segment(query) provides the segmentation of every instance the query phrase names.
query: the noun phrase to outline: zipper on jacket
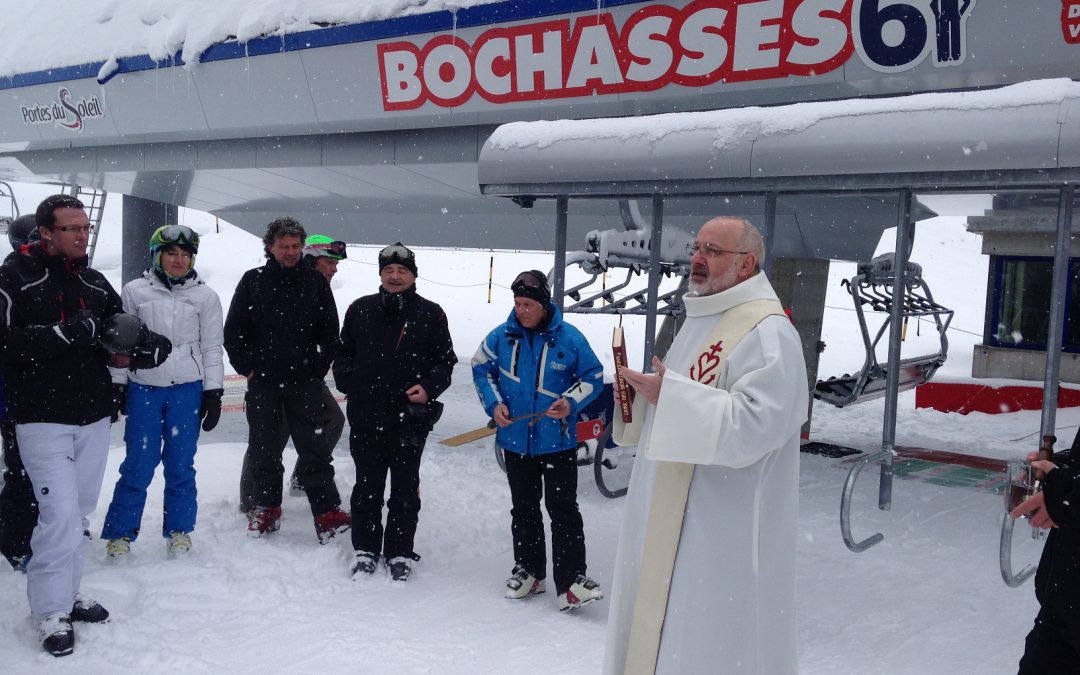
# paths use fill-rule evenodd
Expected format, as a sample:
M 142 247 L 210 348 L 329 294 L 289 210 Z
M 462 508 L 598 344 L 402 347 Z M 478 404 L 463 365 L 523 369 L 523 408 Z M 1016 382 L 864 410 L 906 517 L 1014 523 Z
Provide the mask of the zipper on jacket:
M 539 385 L 542 373 L 543 363 L 547 345 L 546 340 L 543 340 L 541 335 L 538 333 L 531 338 L 541 337 L 541 349 L 538 358 L 534 385 L 533 388 L 533 412 L 535 412 L 536 400 L 539 394 Z M 538 418 L 535 426 L 530 426 L 527 434 L 528 444 L 527 455 L 532 455 L 533 441 L 533 435 L 538 429 L 543 418 Z M 530 349 L 532 346 L 533 339 L 530 339 Z

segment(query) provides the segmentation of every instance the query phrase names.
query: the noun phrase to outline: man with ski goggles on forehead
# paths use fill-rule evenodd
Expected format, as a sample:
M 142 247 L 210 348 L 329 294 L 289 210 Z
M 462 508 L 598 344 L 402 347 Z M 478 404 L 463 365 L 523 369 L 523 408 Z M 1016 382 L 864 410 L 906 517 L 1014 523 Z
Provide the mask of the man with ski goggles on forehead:
M 553 575 L 560 611 L 576 610 L 603 597 L 601 587 L 587 575 L 585 538 L 582 517 L 577 502 L 577 413 L 597 397 L 603 386 L 603 367 L 581 332 L 565 321 L 560 307 L 552 301 L 545 274 L 534 269 L 520 273 L 511 285 L 515 304 L 506 321 L 487 334 L 471 360 L 474 384 L 485 411 L 498 427 L 496 443 L 505 452 L 506 472 L 512 498 L 511 521 L 514 564 L 503 596 L 518 601 L 546 592 L 547 563 L 544 524 L 540 506 L 542 497 L 551 521 Z
M 350 425 L 350 450 L 356 466 L 356 481 L 351 500 L 354 557 L 349 569 L 355 580 L 374 574 L 382 557 L 394 581 L 407 581 L 414 561 L 420 560 L 413 547 L 420 509 L 419 468 L 426 438 L 441 413 L 442 404 L 434 400 L 450 386 L 452 368 L 457 361 L 443 308 L 416 293 L 417 268 L 414 253 L 399 242 L 383 249 L 378 256 L 380 287 L 377 293 L 356 299 L 347 310 L 341 334 L 342 346 L 333 368 L 336 385 L 347 397 L 347 415 Z M 391 482 L 387 519 L 383 527 L 382 508 L 387 472 Z
M 344 241 L 334 240 L 325 235 L 315 234 L 306 238 L 303 250 L 304 260 L 308 262 L 330 282 L 337 272 L 339 262 L 347 258 L 347 246 Z

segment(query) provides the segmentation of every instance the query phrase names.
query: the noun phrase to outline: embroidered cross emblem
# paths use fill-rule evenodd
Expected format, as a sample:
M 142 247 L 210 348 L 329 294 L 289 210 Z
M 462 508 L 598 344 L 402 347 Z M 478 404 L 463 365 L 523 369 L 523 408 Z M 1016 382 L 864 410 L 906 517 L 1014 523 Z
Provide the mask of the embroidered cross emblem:
M 722 344 L 722 340 L 719 340 L 698 356 L 697 363 L 691 366 L 689 374 L 691 378 L 704 384 L 711 384 L 716 378 L 716 373 L 714 372 L 720 363 L 719 352 L 723 351 Z

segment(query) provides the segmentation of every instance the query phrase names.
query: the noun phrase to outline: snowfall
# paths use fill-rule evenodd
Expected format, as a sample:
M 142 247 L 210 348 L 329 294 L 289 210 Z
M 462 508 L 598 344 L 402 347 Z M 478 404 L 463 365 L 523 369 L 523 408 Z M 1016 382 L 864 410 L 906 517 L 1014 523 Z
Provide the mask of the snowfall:
M 489 438 L 449 448 L 438 441 L 482 426 L 486 420 L 474 393 L 467 363 L 485 333 L 504 319 L 513 304 L 508 282 L 523 268 L 551 269 L 552 253 L 418 248 L 418 292 L 445 307 L 459 360 L 451 389 L 442 396 L 447 410 L 428 441 L 421 470 L 422 508 L 415 544 L 422 559 L 408 583 L 393 583 L 383 574 L 356 582 L 348 576 L 349 537 L 318 545 L 305 498 L 285 493 L 283 529 L 264 539 L 248 539 L 238 504 L 238 481 L 247 432 L 243 413 L 227 412 L 218 428 L 202 436 L 196 460 L 200 511 L 191 556 L 170 560 L 160 535 L 161 472 L 150 487 L 142 534 L 125 560 L 107 559 L 102 540 L 91 541 L 82 588 L 112 611 L 106 625 L 78 625 L 75 655 L 57 660 L 42 651 L 28 617 L 24 576 L 0 565 L 0 670 L 7 673 L 222 672 L 521 674 L 597 673 L 602 665 L 608 600 L 562 614 L 552 593 L 516 602 L 501 597 L 512 563 L 509 492 Z M 852 460 L 802 453 L 797 598 L 800 672 L 813 675 L 1013 673 L 1037 607 L 1030 581 L 1015 590 L 1002 583 L 997 559 L 1003 500 L 992 491 L 897 479 L 891 511 L 877 510 L 877 471 L 869 468 L 856 486 L 852 529 L 857 540 L 881 531 L 885 541 L 857 555 L 842 543 L 838 519 L 840 494 Z M 980 239 L 964 230 L 964 217 L 989 206 L 986 197 L 935 197 L 925 201 L 943 216 L 918 224 L 914 253 L 938 302 L 957 310 L 950 334 L 950 359 L 937 378 L 953 381 L 969 380 L 972 347 L 981 338 L 987 257 L 980 254 Z M 1040 412 L 958 415 L 915 408 L 911 391 L 900 395 L 897 444 L 998 458 L 1020 458 L 1037 446 Z M 196 269 L 227 305 L 240 275 L 264 260 L 259 238 L 199 212 L 181 210 L 180 219 L 203 235 Z M 589 572 L 603 587 L 610 584 L 623 502 L 600 494 L 590 465 L 581 467 L 578 499 L 585 519 Z M 838 283 L 855 272 L 852 263 L 833 263 L 826 305 L 822 375 L 850 372 L 862 365 L 862 347 L 850 298 Z M 869 451 L 880 449 L 884 407 L 881 399 L 840 409 L 816 405 L 810 437 Z M 377 245 L 352 245 L 332 285 L 341 313 L 352 300 L 377 290 Z M 94 263 L 119 288 L 119 198 L 107 206 Z M 98 535 L 124 453 L 122 422 L 114 426 L 106 474 L 90 530 Z M 573 315 L 570 320 L 583 329 L 610 372 L 612 317 Z M 1042 545 L 1021 523 L 1013 536 L 1013 569 L 1036 562 Z M 335 452 L 336 483 L 347 497 L 354 480 L 346 433 Z M 924 324 L 909 329 L 904 353 L 934 348 L 933 329 Z M 1080 409 L 1061 409 L 1057 417 L 1058 434 L 1068 443 L 1080 419 Z M 644 328 L 640 318 L 627 318 L 632 360 L 640 359 Z M 40 186 L 17 185 L 22 210 L 29 211 L 49 190 Z M 612 486 L 625 480 L 633 458 L 614 453 L 619 468 L 607 475 Z M 891 251 L 895 231 L 885 230 L 878 251 Z M 225 403 L 240 404 L 239 390 L 231 389 Z M 290 444 L 285 461 L 289 470 L 296 456 Z

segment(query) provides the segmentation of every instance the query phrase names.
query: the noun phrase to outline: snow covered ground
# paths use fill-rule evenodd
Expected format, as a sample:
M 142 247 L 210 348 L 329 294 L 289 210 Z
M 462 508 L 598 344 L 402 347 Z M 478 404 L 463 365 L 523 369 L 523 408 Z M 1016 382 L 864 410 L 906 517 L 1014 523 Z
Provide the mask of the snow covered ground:
M 384 576 L 353 583 L 347 574 L 348 538 L 319 547 L 304 498 L 286 495 L 283 530 L 263 540 L 248 540 L 236 496 L 246 432 L 243 414 L 225 414 L 219 427 L 202 438 L 197 459 L 200 511 L 193 552 L 186 560 L 168 560 L 160 538 L 161 477 L 151 486 L 142 535 L 127 561 L 107 560 L 101 540 L 92 542 L 83 587 L 114 613 L 109 625 L 79 627 L 75 655 L 57 660 L 42 652 L 27 617 L 24 577 L 0 565 L 0 672 L 237 672 L 500 674 L 597 673 L 602 662 L 607 601 L 569 615 L 558 612 L 553 594 L 515 603 L 502 598 L 502 585 L 512 565 L 508 491 L 488 440 L 449 449 L 436 441 L 484 424 L 465 364 L 484 333 L 504 318 L 511 304 L 508 282 L 520 269 L 551 267 L 550 254 L 422 250 L 418 250 L 419 291 L 445 306 L 461 362 L 444 400 L 447 410 L 429 441 L 421 471 L 423 504 L 416 546 L 423 559 L 408 584 L 393 584 Z M 853 525 L 857 539 L 881 531 L 885 542 L 859 555 L 844 548 L 838 526 L 839 496 L 850 463 L 804 453 L 801 467 L 799 573 L 800 672 L 808 674 L 896 674 L 1013 673 L 1036 608 L 1031 584 L 1010 590 L 1001 581 L 996 563 L 1002 500 L 989 492 L 897 479 L 891 512 L 876 510 L 876 471 L 868 470 L 856 489 Z M 956 216 L 921 225 L 913 258 L 923 263 L 937 300 L 957 309 L 948 377 L 963 377 L 981 329 L 986 261 Z M 1039 412 L 960 416 L 915 409 L 911 393 L 902 396 L 897 443 L 1004 458 L 1020 457 L 1036 446 Z M 196 266 L 226 304 L 240 274 L 263 259 L 257 238 L 187 211 L 182 217 L 206 236 Z M 610 581 L 622 503 L 599 494 L 589 468 L 580 472 L 579 499 L 585 520 L 591 574 L 606 588 Z M 854 370 L 863 358 L 849 299 L 837 284 L 854 266 L 834 265 L 825 325 L 822 375 Z M 879 447 L 883 406 L 880 400 L 839 410 L 818 405 L 811 435 L 868 450 Z M 376 289 L 376 247 L 354 247 L 333 285 L 340 307 Z M 118 213 L 109 212 L 95 265 L 119 282 Z M 97 533 L 123 457 L 122 425 L 117 425 L 93 530 Z M 610 317 L 573 317 L 609 365 Z M 1035 561 L 1041 545 L 1020 526 L 1015 536 L 1014 567 Z M 347 496 L 353 481 L 346 436 L 335 453 L 339 488 Z M 1068 441 L 1080 419 L 1080 409 L 1058 414 L 1059 435 Z M 18 192 L 25 211 L 46 194 L 35 187 Z M 489 257 L 495 256 L 494 303 L 486 304 Z M 641 324 L 631 322 L 631 345 L 640 344 Z

